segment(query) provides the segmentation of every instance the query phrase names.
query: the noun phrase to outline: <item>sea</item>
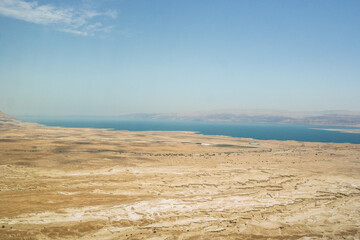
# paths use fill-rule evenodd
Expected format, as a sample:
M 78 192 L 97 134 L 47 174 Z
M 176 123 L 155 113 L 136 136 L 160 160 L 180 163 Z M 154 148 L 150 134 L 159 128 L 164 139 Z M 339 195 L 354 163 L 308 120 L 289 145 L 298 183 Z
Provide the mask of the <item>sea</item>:
M 302 125 L 270 124 L 247 124 L 228 122 L 214 122 L 192 121 L 175 121 L 153 120 L 116 120 L 112 119 L 108 120 L 100 119 L 78 119 L 70 118 L 68 119 L 48 118 L 20 117 L 17 119 L 27 122 L 34 122 L 49 126 L 71 127 L 82 128 L 103 128 L 115 130 L 144 131 L 192 131 L 200 134 L 209 135 L 221 135 L 235 137 L 251 138 L 261 140 L 290 140 L 310 142 L 321 142 L 344 143 L 360 144 L 360 133 L 348 133 L 337 131 L 329 131 L 320 129 L 345 129 L 350 127 L 328 126 Z

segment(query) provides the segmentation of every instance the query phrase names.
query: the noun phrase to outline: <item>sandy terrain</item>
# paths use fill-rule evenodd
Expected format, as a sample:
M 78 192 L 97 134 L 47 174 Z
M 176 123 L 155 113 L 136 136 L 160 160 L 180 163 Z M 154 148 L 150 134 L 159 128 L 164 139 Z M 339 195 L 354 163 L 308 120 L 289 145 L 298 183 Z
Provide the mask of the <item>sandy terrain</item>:
M 360 145 L 349 144 L 305 143 L 290 141 L 265 141 L 217 136 L 205 136 L 187 132 L 142 132 L 112 131 L 101 129 L 78 129 L 50 127 L 14 122 L 0 124 L 0 239 L 360 239 Z

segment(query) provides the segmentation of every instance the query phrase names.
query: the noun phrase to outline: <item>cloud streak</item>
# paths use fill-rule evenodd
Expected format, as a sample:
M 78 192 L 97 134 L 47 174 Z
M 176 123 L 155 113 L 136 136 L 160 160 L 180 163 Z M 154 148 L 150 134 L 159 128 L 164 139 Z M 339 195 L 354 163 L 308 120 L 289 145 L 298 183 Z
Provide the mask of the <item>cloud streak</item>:
M 0 0 L 0 15 L 17 19 L 37 24 L 55 27 L 58 30 L 78 35 L 88 36 L 92 36 L 97 33 L 104 32 L 102 33 L 110 32 L 112 26 L 105 26 L 99 21 L 105 17 L 112 18 L 116 18 L 116 12 L 114 11 L 101 12 L 90 9 L 78 9 L 58 7 L 49 4 L 45 5 L 40 5 L 35 1 L 30 2 L 22 0 Z

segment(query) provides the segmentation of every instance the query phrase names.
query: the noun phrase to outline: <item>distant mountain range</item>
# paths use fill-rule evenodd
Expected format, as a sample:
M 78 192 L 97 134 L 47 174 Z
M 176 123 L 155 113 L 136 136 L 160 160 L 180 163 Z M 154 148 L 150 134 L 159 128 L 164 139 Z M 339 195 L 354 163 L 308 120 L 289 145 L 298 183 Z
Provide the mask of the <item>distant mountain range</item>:
M 327 125 L 360 127 L 360 113 L 348 111 L 332 111 L 310 112 L 272 111 L 268 110 L 229 110 L 225 111 L 206 111 L 196 112 L 174 113 L 144 114 L 130 114 L 118 116 L 123 119 L 154 120 L 161 120 L 206 121 L 238 122 L 241 123 L 257 123 L 280 124 L 292 124 L 315 125 Z
M 171 113 L 148 113 L 126 114 L 115 116 L 56 116 L 48 117 L 26 116 L 20 119 L 30 119 L 34 120 L 39 119 L 75 119 L 79 120 L 90 119 L 95 119 L 99 120 L 104 119 L 110 119 L 114 120 L 118 119 L 125 120 L 164 120 L 187 121 L 216 121 L 227 122 L 250 123 L 284 124 L 315 125 L 342 126 L 360 127 L 360 112 L 344 111 L 329 111 L 307 112 L 276 111 L 268 110 L 223 110 L 221 111 L 203 111 L 193 112 Z M 18 120 L 4 113 L 0 112 L 0 124 L 5 122 L 15 124 L 21 123 Z

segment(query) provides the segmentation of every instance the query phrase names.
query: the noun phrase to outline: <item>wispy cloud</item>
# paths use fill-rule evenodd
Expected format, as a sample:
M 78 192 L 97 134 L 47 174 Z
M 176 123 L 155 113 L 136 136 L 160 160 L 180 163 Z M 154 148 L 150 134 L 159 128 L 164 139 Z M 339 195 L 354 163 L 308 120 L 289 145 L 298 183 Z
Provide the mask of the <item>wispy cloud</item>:
M 86 36 L 91 36 L 99 32 L 109 32 L 113 26 L 105 26 L 100 21 L 103 17 L 116 18 L 116 11 L 100 12 L 89 8 L 83 9 L 66 8 L 48 4 L 46 5 L 39 5 L 36 1 L 12 0 L 0 0 L 0 15 L 9 17 L 37 24 L 52 26 L 58 30 L 74 34 Z

